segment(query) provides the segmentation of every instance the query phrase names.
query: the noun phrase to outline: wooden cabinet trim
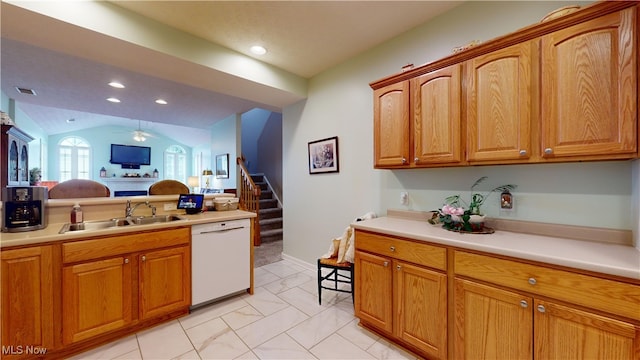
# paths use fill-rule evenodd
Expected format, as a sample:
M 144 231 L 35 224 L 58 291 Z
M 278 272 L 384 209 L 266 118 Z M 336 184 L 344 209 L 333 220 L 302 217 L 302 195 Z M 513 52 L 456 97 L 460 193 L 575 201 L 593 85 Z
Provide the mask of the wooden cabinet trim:
M 396 237 L 358 230 L 356 230 L 355 241 L 355 249 L 374 253 L 406 261 L 444 271 L 447 269 L 447 250 L 445 247 L 435 246 L 427 243 L 409 239 Z
M 69 263 L 109 257 L 152 249 L 186 244 L 190 243 L 190 227 L 183 227 L 174 229 L 122 235 L 70 242 L 62 244 L 63 263 Z
M 462 251 L 455 251 L 455 274 L 492 283 L 538 295 L 560 300 L 628 318 L 633 320 L 640 321 L 640 286 L 546 267 L 470 253 Z

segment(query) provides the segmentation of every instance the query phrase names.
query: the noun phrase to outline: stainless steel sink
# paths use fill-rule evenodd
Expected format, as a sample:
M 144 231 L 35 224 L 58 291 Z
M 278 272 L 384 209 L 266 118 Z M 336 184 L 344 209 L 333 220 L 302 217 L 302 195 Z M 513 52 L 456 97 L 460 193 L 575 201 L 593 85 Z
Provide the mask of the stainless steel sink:
M 58 233 L 62 234 L 69 232 L 86 231 L 92 231 L 117 227 L 141 225 L 171 222 L 173 221 L 184 220 L 176 215 L 161 215 L 157 216 L 132 217 L 126 218 L 115 218 L 107 220 L 95 221 L 89 221 L 77 224 L 66 223 Z
M 97 221 L 89 221 L 81 223 L 75 224 L 68 223 L 64 225 L 59 232 L 61 234 L 68 232 L 84 231 L 88 231 L 104 229 L 115 227 L 129 226 L 134 224 L 131 219 L 123 218 L 113 218 L 113 219 Z
M 175 215 L 158 215 L 154 216 L 136 217 L 132 218 L 132 220 L 135 225 L 143 225 L 147 224 L 162 223 L 183 220 L 183 219 Z

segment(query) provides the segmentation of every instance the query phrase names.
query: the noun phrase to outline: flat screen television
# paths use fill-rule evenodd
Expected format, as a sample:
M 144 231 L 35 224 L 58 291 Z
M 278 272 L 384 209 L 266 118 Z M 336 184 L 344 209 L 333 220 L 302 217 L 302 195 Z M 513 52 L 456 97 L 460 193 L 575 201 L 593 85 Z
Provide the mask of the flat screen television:
M 142 165 L 150 165 L 150 158 L 151 148 L 149 147 L 136 146 L 116 144 L 111 144 L 111 155 L 110 162 L 113 164 L 121 164 L 123 168 L 138 168 Z

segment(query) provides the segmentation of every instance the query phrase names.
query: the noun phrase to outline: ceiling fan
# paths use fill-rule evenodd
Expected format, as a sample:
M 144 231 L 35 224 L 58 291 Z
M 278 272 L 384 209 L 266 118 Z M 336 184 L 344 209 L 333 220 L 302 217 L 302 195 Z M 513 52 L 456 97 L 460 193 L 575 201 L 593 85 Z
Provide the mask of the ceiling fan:
M 137 130 L 134 130 L 133 133 L 133 140 L 138 141 L 136 142 L 141 142 L 145 141 L 148 137 L 152 137 L 154 136 L 150 134 L 141 130 L 140 121 L 139 119 L 138 122 L 138 126 Z

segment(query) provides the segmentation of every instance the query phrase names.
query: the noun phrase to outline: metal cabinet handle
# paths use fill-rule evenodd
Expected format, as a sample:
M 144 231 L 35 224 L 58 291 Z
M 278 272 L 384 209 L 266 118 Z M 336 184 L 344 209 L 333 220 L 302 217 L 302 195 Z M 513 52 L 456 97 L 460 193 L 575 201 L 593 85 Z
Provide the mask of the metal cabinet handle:
M 546 311 L 545 307 L 543 305 L 539 305 L 538 304 L 537 309 L 540 313 L 545 313 Z
M 383 265 L 384 267 L 388 267 L 389 263 L 388 261 L 384 261 Z
M 522 308 L 527 308 L 528 306 L 528 302 L 526 300 L 522 300 L 521 299 L 520 304 Z
M 399 265 L 398 264 L 396 268 L 398 269 L 396 270 L 401 270 L 402 267 Z
M 527 154 L 527 150 L 523 150 L 525 149 L 521 150 L 520 149 L 519 154 L 521 156 L 526 156 Z
M 406 164 L 407 162 L 406 158 L 403 157 L 402 160 L 402 164 Z
M 535 278 L 529 278 L 528 283 L 532 285 L 535 285 L 537 282 Z
M 395 250 L 395 246 L 391 246 L 390 249 L 391 252 L 395 252 L 396 248 Z
M 549 155 L 553 153 L 553 149 L 551 148 L 545 148 L 544 151 L 545 154 Z
M 125 264 L 128 264 L 129 263 L 129 259 L 127 258 L 125 258 L 124 261 Z
M 141 259 L 143 262 L 146 261 L 146 257 L 144 254 L 141 258 Z
M 417 157 L 415 157 L 414 160 L 415 163 L 418 163 L 419 162 L 419 158 Z

